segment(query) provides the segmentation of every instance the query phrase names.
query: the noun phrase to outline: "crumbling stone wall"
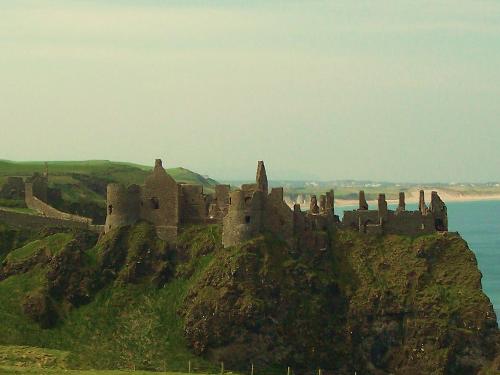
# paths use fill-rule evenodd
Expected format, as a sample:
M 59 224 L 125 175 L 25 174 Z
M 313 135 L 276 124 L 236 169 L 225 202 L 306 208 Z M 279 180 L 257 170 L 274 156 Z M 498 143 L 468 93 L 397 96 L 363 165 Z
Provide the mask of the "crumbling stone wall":
M 84 223 L 89 225 L 92 224 L 92 219 L 76 215 L 63 212 L 58 210 L 53 207 L 42 201 L 36 197 L 27 194 L 25 200 L 27 207 L 36 211 L 46 217 L 69 221 L 80 222 Z
M 0 222 L 4 222 L 11 226 L 18 227 L 28 227 L 37 229 L 46 228 L 79 228 L 92 230 L 99 233 L 102 229 L 102 226 L 89 225 L 87 222 L 68 220 L 27 214 L 15 212 L 0 210 Z
M 48 183 L 48 179 L 47 174 L 42 175 L 38 173 L 34 173 L 33 176 L 26 179 L 25 188 L 26 193 L 35 197 L 44 202 L 47 202 Z
M 294 213 L 287 204 L 283 201 L 283 188 L 273 188 L 265 201 L 265 206 L 263 214 L 263 229 L 276 234 L 281 238 L 289 242 L 292 240 L 294 233 Z
M 207 220 L 209 207 L 211 203 L 211 197 L 203 193 L 203 186 L 200 185 L 184 184 L 181 187 L 181 222 L 184 224 L 194 224 L 205 223 Z
M 209 213 L 208 211 L 209 220 L 212 220 L 216 222 L 222 222 L 222 220 L 227 213 L 230 201 L 230 187 L 231 186 L 227 185 L 220 184 L 215 186 L 215 194 L 209 206 Z
M 60 211 L 46 203 L 47 195 L 47 178 L 36 174 L 28 180 L 32 182 L 25 182 L 25 202 L 27 207 L 36 211 L 46 217 L 70 221 L 81 222 L 88 225 L 92 224 L 92 219 Z
M 377 233 L 398 234 L 414 236 L 418 235 L 435 233 L 437 231 L 448 231 L 448 225 L 446 206 L 436 192 L 432 192 L 432 200 L 430 209 L 426 206 L 424 198 L 424 192 L 420 191 L 419 208 L 417 211 L 406 211 L 405 197 L 403 192 L 399 196 L 399 202 L 398 207 L 395 211 L 387 209 L 387 203 L 384 194 L 380 194 L 378 200 L 378 210 L 369 210 L 362 190 L 359 195 L 360 206 L 358 210 L 346 211 L 342 221 L 342 226 L 354 228 L 363 233 L 373 234 Z
M 431 194 L 431 201 L 430 205 L 429 210 L 432 214 L 434 218 L 434 224 L 437 230 L 442 231 L 448 231 L 448 225 L 447 208 L 444 202 L 442 201 L 437 192 L 433 191 Z

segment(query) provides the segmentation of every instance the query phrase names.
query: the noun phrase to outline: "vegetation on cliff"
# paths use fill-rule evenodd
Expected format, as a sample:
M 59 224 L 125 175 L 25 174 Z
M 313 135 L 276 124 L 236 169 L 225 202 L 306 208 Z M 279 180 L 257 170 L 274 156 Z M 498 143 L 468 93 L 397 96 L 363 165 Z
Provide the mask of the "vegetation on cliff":
M 481 277 L 473 254 L 461 238 L 452 234 L 411 238 L 399 236 L 368 237 L 354 232 L 340 230 L 333 235 L 330 248 L 324 251 L 290 250 L 286 244 L 267 236 L 259 237 L 240 246 L 222 249 L 218 225 L 185 228 L 176 250 L 157 238 L 152 225 L 142 222 L 132 227 L 117 229 L 98 240 L 90 234 L 72 232 L 50 235 L 31 243 L 22 243 L 6 255 L 0 270 L 0 318 L 3 328 L 0 344 L 45 347 L 65 352 L 64 363 L 69 368 L 121 368 L 185 370 L 189 360 L 194 368 L 212 369 L 222 360 L 228 368 L 246 371 L 252 362 L 259 369 L 290 366 L 297 370 L 322 368 L 340 373 L 402 373 L 471 374 L 491 368 L 498 349 L 498 332 L 495 314 L 488 299 L 481 290 Z

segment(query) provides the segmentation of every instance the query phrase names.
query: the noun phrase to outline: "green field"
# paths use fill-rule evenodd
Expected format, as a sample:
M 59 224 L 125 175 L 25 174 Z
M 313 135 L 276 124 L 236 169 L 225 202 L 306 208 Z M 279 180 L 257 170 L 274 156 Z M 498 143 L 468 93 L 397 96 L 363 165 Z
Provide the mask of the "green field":
M 154 374 L 179 375 L 188 375 L 188 372 L 172 372 L 165 369 L 157 371 L 146 371 L 133 369 L 109 370 L 97 370 L 93 369 L 83 370 L 68 369 L 67 359 L 69 352 L 51 349 L 25 346 L 10 346 L 0 345 L 0 374 L 48 374 L 52 375 L 64 373 L 64 374 L 87 375 L 116 375 L 125 374 L 150 375 Z M 196 374 L 206 374 L 201 371 Z

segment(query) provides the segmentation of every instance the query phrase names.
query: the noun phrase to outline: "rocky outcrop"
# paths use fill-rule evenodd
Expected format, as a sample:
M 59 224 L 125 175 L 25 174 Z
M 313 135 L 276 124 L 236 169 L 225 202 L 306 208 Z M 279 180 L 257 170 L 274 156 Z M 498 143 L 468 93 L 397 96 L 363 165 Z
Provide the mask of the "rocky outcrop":
M 422 237 L 413 240 L 399 236 L 372 238 L 341 230 L 328 251 L 312 253 L 308 251 L 292 256 L 285 244 L 262 238 L 218 252 L 214 260 L 188 294 L 183 310 L 185 336 L 195 352 L 235 367 L 247 365 L 250 361 L 268 364 L 281 363 L 304 369 L 314 366 L 332 370 L 335 374 L 351 374 L 355 371 L 365 374 L 409 373 L 414 374 L 474 374 L 490 365 L 498 350 L 498 331 L 496 317 L 490 302 L 481 290 L 481 278 L 474 255 L 460 237 L 451 234 Z

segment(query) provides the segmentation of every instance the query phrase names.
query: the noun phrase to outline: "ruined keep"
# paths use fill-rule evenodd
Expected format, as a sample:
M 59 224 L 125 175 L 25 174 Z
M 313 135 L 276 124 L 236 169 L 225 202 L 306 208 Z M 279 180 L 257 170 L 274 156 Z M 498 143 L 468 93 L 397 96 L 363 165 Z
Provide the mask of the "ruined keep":
M 409 235 L 430 234 L 439 231 L 448 231 L 447 207 L 435 191 L 431 192 L 431 203 L 428 208 L 425 203 L 424 191 L 420 191 L 419 204 L 418 210 L 414 211 L 406 211 L 405 197 L 404 193 L 399 193 L 399 203 L 396 210 L 388 210 L 387 206 L 387 202 L 384 194 L 380 194 L 378 198 L 378 210 L 369 210 L 365 197 L 364 192 L 360 190 L 359 197 L 359 209 L 345 212 L 342 222 L 343 226 L 357 229 L 360 233 L 397 234 Z
M 175 242 L 179 226 L 183 224 L 201 224 L 220 221 L 224 215 L 225 203 L 229 201 L 229 187 L 225 185 L 219 185 L 215 187 L 216 196 L 205 194 L 201 185 L 179 184 L 169 175 L 163 167 L 161 159 L 157 159 L 152 172 L 146 179 L 144 185 L 132 185 L 128 187 L 118 184 L 109 184 L 107 188 L 107 215 L 104 229 L 105 233 L 114 228 L 133 224 L 140 220 L 145 220 L 155 225 L 159 237 L 165 240 Z

